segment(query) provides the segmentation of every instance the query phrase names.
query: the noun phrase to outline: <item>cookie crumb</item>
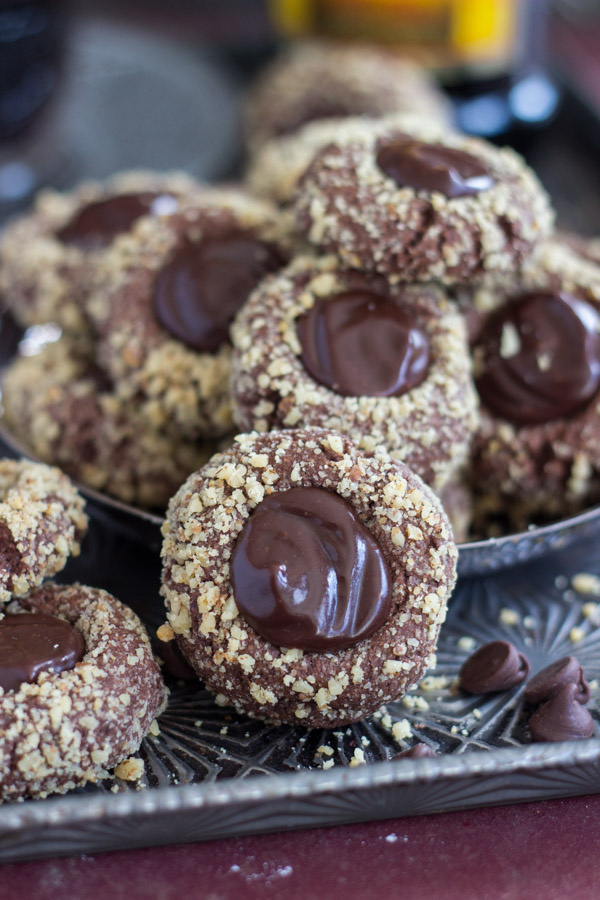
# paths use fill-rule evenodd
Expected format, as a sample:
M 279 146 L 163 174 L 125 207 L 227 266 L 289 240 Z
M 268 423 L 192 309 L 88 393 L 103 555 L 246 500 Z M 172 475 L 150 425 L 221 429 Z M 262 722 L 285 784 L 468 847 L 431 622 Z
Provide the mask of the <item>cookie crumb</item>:
M 499 623 L 510 626 L 518 624 L 520 617 L 518 613 L 514 610 L 507 607 L 501 609 L 499 616 Z
M 335 765 L 335 761 L 333 759 L 329 759 L 324 761 L 322 767 L 325 770 L 329 769 Z
M 591 573 L 582 573 L 575 574 L 571 580 L 571 585 L 574 590 L 581 594 L 587 595 L 591 595 L 600 597 L 600 577 Z
M 117 765 L 114 771 L 115 778 L 116 777 L 123 780 L 132 782 L 140 780 L 144 773 L 145 765 L 143 760 L 138 758 L 127 758 Z
M 569 634 L 569 638 L 572 643 L 577 643 L 581 641 L 585 636 L 585 632 L 581 627 L 575 626 L 570 630 Z
M 357 747 L 354 751 L 353 757 L 351 759 L 349 763 L 349 767 L 356 767 L 362 765 L 366 763 L 365 755 L 363 750 Z
M 414 709 L 425 710 L 429 709 L 429 703 L 423 698 L 418 696 L 416 697 L 405 695 L 402 700 L 403 705 L 410 709 Z
M 457 641 L 457 646 L 462 650 L 467 652 L 472 651 L 476 644 L 475 638 L 468 636 L 463 636 Z
M 396 741 L 400 742 L 411 736 L 412 730 L 410 723 L 407 719 L 402 719 L 392 725 L 392 733 L 393 737 Z
M 334 749 L 326 745 L 322 745 L 318 747 L 316 752 L 321 755 L 331 757 L 334 753 Z
M 433 676 L 429 675 L 422 679 L 419 686 L 423 692 L 432 692 L 445 689 L 451 686 L 454 680 L 448 676 L 444 675 L 438 676 Z
M 157 720 L 155 718 L 151 724 L 149 728 L 149 732 L 148 732 L 151 736 L 156 737 L 160 735 L 160 727 Z
M 598 615 L 599 604 L 591 601 L 586 603 L 582 607 L 582 613 L 585 618 L 592 619 L 597 619 Z
M 163 624 L 157 629 L 156 634 L 159 640 L 163 642 L 168 642 L 175 638 L 175 632 L 168 623 Z

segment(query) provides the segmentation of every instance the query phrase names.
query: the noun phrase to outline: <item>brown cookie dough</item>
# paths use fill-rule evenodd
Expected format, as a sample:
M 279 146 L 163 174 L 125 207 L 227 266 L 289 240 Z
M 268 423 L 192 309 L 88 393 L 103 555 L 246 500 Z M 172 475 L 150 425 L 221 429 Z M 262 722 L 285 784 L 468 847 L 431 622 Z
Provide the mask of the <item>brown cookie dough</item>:
M 0 242 L 0 294 L 4 305 L 10 309 L 17 320 L 26 326 L 54 321 L 67 331 L 80 332 L 88 329 L 89 325 L 85 308 L 85 300 L 93 279 L 96 261 L 117 236 L 127 232 L 141 216 L 161 216 L 173 211 L 177 204 L 176 198 L 184 197 L 197 189 L 198 185 L 192 178 L 182 173 L 157 173 L 132 171 L 119 174 L 103 183 L 86 182 L 68 194 L 47 190 L 39 194 L 32 212 L 18 219 L 6 228 Z
M 463 321 L 438 285 L 403 285 L 377 274 L 341 268 L 335 257 L 296 259 L 286 270 L 261 285 L 238 315 L 231 330 L 235 350 L 232 367 L 232 389 L 236 420 L 241 429 L 262 431 L 299 426 L 332 428 L 349 435 L 363 451 L 372 452 L 380 446 L 401 460 L 437 489 L 449 481 L 465 460 L 472 434 L 477 424 L 476 403 Z M 308 358 L 300 329 L 307 316 L 335 308 L 327 306 L 349 292 L 364 295 L 367 303 L 374 298 L 378 311 L 357 310 L 357 325 L 346 329 L 351 339 L 336 354 L 352 368 L 345 378 L 360 373 L 358 388 L 343 389 L 321 379 Z M 393 380 L 400 371 L 399 395 L 381 395 L 388 386 L 378 379 L 389 372 Z M 402 346 L 406 326 L 395 321 L 396 314 L 405 316 L 417 329 L 416 336 L 411 334 L 407 347 Z M 345 321 L 315 326 L 338 336 L 345 328 Z M 371 327 L 370 316 L 382 316 Z M 414 374 L 420 381 L 405 383 Z
M 84 512 L 84 502 L 69 479 L 56 468 L 26 460 L 2 459 L 0 463 L 0 602 L 23 594 L 63 568 L 70 555 L 79 555 L 80 542 L 87 530 L 88 519 Z
M 95 364 L 92 342 L 87 339 L 75 339 L 65 335 L 57 341 L 49 344 L 37 355 L 17 358 L 6 370 L 2 385 L 5 422 L 13 434 L 38 458 L 58 465 L 74 478 L 90 487 L 141 507 L 163 507 L 188 474 L 204 462 L 213 451 L 152 424 L 150 415 L 143 402 L 125 401 L 114 390 L 106 376 Z
M 486 520 L 499 513 L 506 515 L 510 527 L 520 529 L 534 522 L 571 513 L 600 500 L 600 267 L 585 263 L 567 248 L 554 242 L 542 247 L 516 287 L 504 296 L 505 304 L 487 315 L 479 329 L 473 350 L 476 382 L 481 400 L 481 425 L 474 439 L 470 471 L 476 494 L 479 528 L 487 528 Z
M 146 219 L 103 256 L 89 309 L 99 335 L 98 358 L 123 397 L 142 396 L 154 422 L 189 438 L 217 437 L 231 430 L 231 409 L 228 389 L 231 351 L 228 336 L 229 321 L 260 278 L 283 265 L 287 250 L 278 213 L 271 205 L 252 198 L 241 190 L 206 188 L 189 204 L 170 217 Z
M 360 123 L 317 153 L 296 188 L 295 211 L 298 228 L 316 248 L 339 254 L 346 264 L 396 275 L 406 281 L 437 279 L 449 284 L 483 278 L 490 273 L 502 273 L 519 269 L 538 241 L 550 233 L 554 217 L 546 195 L 533 172 L 513 150 L 497 148 L 481 140 L 446 131 L 434 123 L 425 123 L 422 118 L 408 117 Z
M 343 118 L 349 116 L 378 116 L 407 111 L 421 113 L 441 123 L 450 122 L 451 106 L 424 68 L 381 47 L 320 41 L 305 41 L 292 44 L 260 75 L 249 93 L 246 109 L 246 129 L 249 145 L 255 148 L 270 138 L 292 132 L 309 121 L 327 118 Z
M 171 501 L 163 533 L 163 593 L 167 605 L 169 625 L 159 630 L 164 641 L 174 634 L 186 658 L 222 704 L 230 704 L 252 716 L 329 727 L 360 719 L 403 694 L 431 664 L 439 629 L 445 617 L 446 603 L 454 584 L 457 553 L 447 519 L 436 496 L 407 467 L 380 449 L 371 457 L 364 456 L 348 438 L 329 430 L 297 430 L 237 436 L 235 447 L 217 455 L 185 483 Z M 248 621 L 248 610 L 241 614 L 238 604 L 249 599 L 244 564 L 246 532 L 274 504 L 285 504 L 296 489 L 314 489 L 329 502 L 337 503 L 367 531 L 389 574 L 387 614 L 377 627 L 357 642 L 343 640 L 357 623 L 381 612 L 382 595 L 370 592 L 366 575 L 368 603 L 339 623 L 341 593 L 334 596 L 335 614 L 318 641 L 335 649 L 313 651 L 266 640 Z M 285 586 L 289 573 L 304 569 L 311 584 L 325 570 L 329 579 L 342 581 L 329 555 L 323 569 L 319 548 L 321 522 L 305 512 L 295 519 L 283 519 L 289 526 L 257 546 L 275 554 L 273 578 Z M 303 633 L 330 599 L 309 591 L 304 595 L 298 624 Z M 351 540 L 340 543 L 342 557 L 357 534 L 352 525 Z M 302 576 L 297 584 L 290 573 L 290 589 L 304 591 Z M 296 610 L 286 622 L 295 636 Z M 308 521 L 300 542 L 293 539 Z M 275 633 L 282 632 L 281 620 L 274 622 Z M 250 598 L 262 596 L 250 589 Z
M 137 749 L 155 717 L 161 713 L 166 701 L 166 691 L 143 625 L 134 613 L 105 591 L 80 585 L 64 586 L 49 584 L 38 588 L 9 607 L 12 613 L 40 613 L 57 617 L 72 625 L 83 639 L 84 654 L 76 665 L 59 673 L 44 671 L 33 681 L 10 690 L 0 690 L 0 801 L 29 797 L 40 798 L 56 792 L 61 793 L 107 777 L 109 770 Z

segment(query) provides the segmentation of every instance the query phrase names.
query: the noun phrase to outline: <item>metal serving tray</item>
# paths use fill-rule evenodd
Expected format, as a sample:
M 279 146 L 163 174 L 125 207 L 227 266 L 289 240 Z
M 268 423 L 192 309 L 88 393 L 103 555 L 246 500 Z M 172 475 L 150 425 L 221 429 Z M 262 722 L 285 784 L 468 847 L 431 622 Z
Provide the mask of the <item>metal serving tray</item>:
M 462 578 L 452 599 L 439 644 L 437 676 L 446 676 L 447 685 L 431 692 L 421 688 L 367 720 L 344 729 L 316 730 L 253 721 L 214 704 L 208 693 L 194 685 L 171 682 L 171 702 L 160 720 L 160 735 L 145 740 L 139 753 L 146 766 L 142 782 L 134 785 L 115 780 L 62 797 L 0 806 L 0 861 L 86 853 L 361 821 L 600 792 L 600 739 L 552 744 L 530 744 L 520 688 L 486 697 L 467 697 L 451 685 L 470 650 L 460 638 L 473 638 L 477 645 L 497 637 L 509 639 L 529 657 L 534 672 L 563 655 L 576 653 L 590 679 L 600 679 L 600 627 L 582 608 L 594 597 L 577 595 L 569 586 L 571 577 L 581 571 L 600 573 L 594 542 L 597 532 L 568 551 L 491 576 Z M 152 630 L 164 617 L 158 591 L 159 561 L 155 550 L 117 530 L 103 511 L 92 510 L 92 526 L 80 558 L 69 563 L 62 580 L 80 580 L 112 590 L 133 606 Z M 428 743 L 440 754 L 437 758 L 392 760 L 393 755 L 418 740 Z M 404 719 L 411 726 L 407 739 L 396 741 L 392 725 Z M 600 721 L 599 692 L 595 686 L 589 707 L 596 721 Z M 357 747 L 366 763 L 352 767 Z M 581 628 L 577 644 L 571 640 L 573 627 Z

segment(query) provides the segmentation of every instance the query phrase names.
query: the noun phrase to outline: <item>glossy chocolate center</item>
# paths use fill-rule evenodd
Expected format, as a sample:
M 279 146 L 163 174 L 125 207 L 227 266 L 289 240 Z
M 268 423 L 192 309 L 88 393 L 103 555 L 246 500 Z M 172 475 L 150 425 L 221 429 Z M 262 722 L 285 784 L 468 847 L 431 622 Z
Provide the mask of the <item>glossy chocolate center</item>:
M 176 202 L 171 195 L 152 192 L 118 195 L 89 204 L 82 209 L 60 230 L 56 233 L 56 237 L 64 243 L 78 247 L 83 250 L 93 250 L 108 246 L 116 236 L 128 231 L 136 220 L 142 216 L 152 214 L 162 209 L 168 203 L 170 207 Z
M 494 413 L 517 424 L 534 425 L 574 414 L 592 399 L 600 386 L 600 315 L 591 305 L 570 295 L 537 292 L 524 295 L 490 318 L 480 340 L 482 372 L 477 379 L 477 387 L 483 403 Z
M 429 192 L 439 192 L 450 198 L 455 198 L 478 193 L 492 187 L 495 181 L 488 169 L 480 160 L 464 151 L 434 143 L 428 143 L 407 138 L 400 138 L 388 143 L 381 144 L 376 157 L 378 167 L 401 187 L 408 187 Z
M 355 290 L 338 294 L 326 300 L 317 301 L 310 311 L 297 320 L 297 332 L 302 348 L 301 359 L 306 369 L 315 380 L 344 396 L 395 396 L 405 393 L 420 384 L 426 377 L 430 360 L 429 338 L 409 311 L 395 304 L 391 298 L 365 290 Z
M 275 645 L 311 651 L 331 651 L 350 647 L 372 634 L 386 621 L 391 607 L 391 579 L 381 548 L 347 502 L 337 495 L 321 488 L 303 487 L 272 494 L 257 506 L 242 530 L 232 554 L 232 573 L 235 601 L 242 615 L 261 636 Z
M 54 616 L 40 613 L 24 613 L 22 614 L 6 614 L 0 622 L 0 685 L 5 691 L 17 689 L 21 684 L 34 682 L 41 672 L 51 672 L 56 674 L 72 668 L 84 656 L 85 646 L 81 633 L 70 624 L 62 619 Z
M 156 278 L 153 299 L 155 315 L 160 324 L 176 338 L 196 350 L 203 352 L 214 352 L 228 340 L 230 323 L 253 289 L 266 275 L 279 269 L 283 263 L 281 255 L 273 245 L 261 241 L 249 234 L 239 233 L 225 238 L 204 240 L 198 243 L 187 241 L 175 253 Z

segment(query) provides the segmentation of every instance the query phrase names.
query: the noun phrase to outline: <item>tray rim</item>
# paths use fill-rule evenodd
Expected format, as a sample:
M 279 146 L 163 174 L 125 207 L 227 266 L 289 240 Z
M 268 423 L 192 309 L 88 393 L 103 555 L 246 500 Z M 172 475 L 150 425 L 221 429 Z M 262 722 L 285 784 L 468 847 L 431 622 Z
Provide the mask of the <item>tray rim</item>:
M 390 760 L 350 768 L 341 766 L 330 772 L 316 770 L 252 776 L 241 779 L 226 779 L 216 782 L 170 786 L 113 794 L 108 792 L 95 795 L 72 794 L 65 796 L 0 805 L 0 842 L 23 829 L 55 826 L 67 822 L 70 826 L 97 821 L 110 814 L 112 824 L 133 815 L 154 816 L 158 814 L 227 807 L 239 804 L 253 805 L 268 801 L 343 794 L 349 791 L 368 790 L 385 787 L 447 782 L 452 783 L 476 777 L 503 776 L 519 772 L 538 773 L 550 768 L 600 763 L 600 738 L 591 738 L 584 741 L 568 741 L 444 755 L 435 758 Z

